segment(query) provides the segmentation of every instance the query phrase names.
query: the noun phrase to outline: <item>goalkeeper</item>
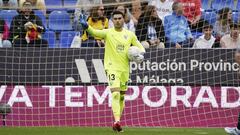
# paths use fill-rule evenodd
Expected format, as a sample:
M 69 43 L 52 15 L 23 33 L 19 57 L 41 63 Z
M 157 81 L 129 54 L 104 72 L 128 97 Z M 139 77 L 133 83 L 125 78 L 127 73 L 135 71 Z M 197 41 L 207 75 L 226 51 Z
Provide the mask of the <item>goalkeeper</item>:
M 110 88 L 112 95 L 112 109 L 115 121 L 113 125 L 113 130 L 117 132 L 121 132 L 123 131 L 120 124 L 120 119 L 125 106 L 124 99 L 125 93 L 127 90 L 127 85 L 129 78 L 129 67 L 128 50 L 131 45 L 136 46 L 140 49 L 142 53 L 137 54 L 135 58 L 135 61 L 139 62 L 143 61 L 144 55 L 143 57 L 143 53 L 146 51 L 145 50 L 141 44 L 137 39 L 136 35 L 132 32 L 123 28 L 124 24 L 124 15 L 122 12 L 118 11 L 114 11 L 112 14 L 113 21 L 114 27 L 110 29 L 96 30 L 89 26 L 87 22 L 86 21 L 86 16 L 84 15 L 80 15 L 80 22 L 83 28 L 83 29 L 87 30 L 90 35 L 97 37 L 102 38 L 104 39 L 106 44 L 105 48 L 104 61 L 104 65 L 108 78 L 108 84 Z

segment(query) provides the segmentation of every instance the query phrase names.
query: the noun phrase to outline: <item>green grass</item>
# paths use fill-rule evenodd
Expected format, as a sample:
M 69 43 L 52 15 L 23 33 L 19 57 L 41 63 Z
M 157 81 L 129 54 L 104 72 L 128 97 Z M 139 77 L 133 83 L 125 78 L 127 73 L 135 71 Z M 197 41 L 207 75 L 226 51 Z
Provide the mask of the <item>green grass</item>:
M 21 127 L 1 127 L 0 130 L 0 135 L 112 135 L 116 134 L 127 135 L 226 135 L 223 129 L 221 128 L 124 128 L 124 133 L 115 133 L 110 129 L 112 128 L 93 128 L 73 127 L 29 127 L 25 128 Z

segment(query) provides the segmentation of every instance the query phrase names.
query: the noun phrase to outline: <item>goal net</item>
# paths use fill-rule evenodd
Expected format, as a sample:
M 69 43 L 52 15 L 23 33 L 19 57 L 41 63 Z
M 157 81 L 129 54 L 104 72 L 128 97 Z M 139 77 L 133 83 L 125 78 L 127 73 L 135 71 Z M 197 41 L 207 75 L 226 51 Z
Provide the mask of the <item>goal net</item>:
M 121 121 L 124 126 L 149 127 L 216 127 L 235 126 L 240 108 L 240 92 L 238 75 L 239 67 L 234 61 L 235 49 L 222 49 L 218 33 L 210 25 L 214 26 L 219 19 L 219 11 L 226 6 L 232 8 L 222 1 L 223 7 L 219 8 L 210 6 L 219 0 L 209 1 L 202 0 L 199 22 L 194 25 L 186 18 L 172 15 L 172 2 L 166 4 L 163 8 L 158 1 L 143 1 L 137 0 L 122 2 L 105 1 L 104 5 L 97 3 L 87 3 L 76 5 L 76 0 L 60 0 L 45 0 L 46 9 L 32 10 L 41 19 L 41 24 L 33 25 L 38 22 L 27 23 L 28 21 L 19 20 L 16 16 L 27 12 L 20 7 L 12 9 L 4 8 L 0 12 L 0 16 L 7 24 L 3 26 L 9 27 L 9 37 L 2 40 L 2 48 L 0 48 L 0 103 L 5 103 L 11 106 L 11 112 L 5 115 L 4 106 L 0 106 L 0 112 L 7 126 L 111 126 L 113 122 L 111 107 L 111 93 L 107 83 L 103 62 L 104 48 L 104 40 L 97 37 L 92 37 L 82 29 L 79 23 L 79 14 L 85 14 L 89 16 L 89 25 L 93 24 L 96 29 L 113 27 L 111 15 L 113 10 L 124 11 L 126 15 L 124 27 L 134 32 L 146 49 L 145 60 L 140 64 L 130 62 L 130 74 L 129 85 L 126 97 L 126 106 Z M 211 48 L 203 45 L 204 34 L 202 28 L 212 31 L 211 35 L 216 39 Z M 195 6 L 195 3 L 186 3 L 182 2 L 183 8 Z M 192 48 L 197 39 L 204 47 Z M 185 33 L 186 40 L 178 40 L 183 39 L 181 31 Z M 233 16 L 237 17 L 238 12 L 234 9 Z M 24 8 L 28 10 L 29 6 L 25 3 Z M 163 11 L 167 17 L 161 16 Z M 234 7 L 238 6 L 235 1 Z M 153 7 L 157 7 L 155 12 Z M 237 19 L 233 20 L 237 24 Z M 175 45 L 178 41 L 179 46 Z M 102 13 L 104 17 L 100 17 Z

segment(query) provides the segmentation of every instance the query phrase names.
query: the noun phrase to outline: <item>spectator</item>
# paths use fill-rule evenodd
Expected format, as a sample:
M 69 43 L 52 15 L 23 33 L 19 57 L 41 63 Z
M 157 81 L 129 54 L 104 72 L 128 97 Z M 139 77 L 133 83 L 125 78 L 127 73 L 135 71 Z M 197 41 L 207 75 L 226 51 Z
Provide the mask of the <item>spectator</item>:
M 91 5 L 101 4 L 102 3 L 101 0 L 78 0 L 76 4 L 76 8 L 74 14 L 74 28 L 76 31 L 80 31 L 81 29 L 81 27 L 79 23 L 79 18 L 80 14 L 87 14 L 85 15 L 89 16 L 90 8 L 91 10 Z
M 142 13 L 142 12 L 148 4 L 148 1 L 134 0 L 132 0 L 131 4 L 131 8 L 132 7 L 130 11 L 131 11 L 133 22 L 134 20 L 135 27 L 137 25 L 139 18 Z
M 43 0 L 19 0 L 19 4 L 21 8 L 22 7 L 24 2 L 31 2 L 33 7 L 39 10 L 43 10 L 42 11 L 46 16 L 46 8 L 45 1 Z
M 165 17 L 164 22 L 165 35 L 167 39 L 166 47 L 174 47 L 178 48 L 187 47 L 191 47 L 193 42 L 192 37 L 192 35 L 187 21 L 186 17 L 183 16 L 183 8 L 182 4 L 178 2 L 174 2 L 172 6 L 173 14 Z
M 133 20 L 136 27 L 137 23 L 137 22 L 141 14 L 141 9 L 142 11 L 140 0 L 132 0 L 132 8 L 131 12 L 133 17 Z
M 104 9 L 105 7 L 105 15 L 107 18 L 111 18 L 112 16 L 111 15 L 116 5 L 118 5 L 120 1 L 118 0 L 101 0 L 99 1 L 103 3 L 100 3 L 105 5 Z
M 4 9 L 10 9 L 11 8 L 12 9 L 16 9 L 18 6 L 18 1 L 16 0 L 0 0 L 0 6 Z
M 86 13 L 90 12 L 89 10 L 91 9 L 91 5 L 102 4 L 102 1 L 100 0 L 77 0 L 76 7 L 75 11 L 74 16 L 78 18 L 75 19 L 79 20 L 79 18 L 80 14 L 84 12 Z
M 94 29 L 98 29 L 100 30 L 109 28 L 108 27 L 108 20 L 104 15 L 104 7 L 102 6 L 92 7 L 90 15 L 87 20 L 89 25 L 93 27 Z M 82 47 L 104 47 L 105 45 L 104 40 L 98 37 L 92 37 L 86 32 L 88 31 L 84 31 L 83 35 L 82 36 Z
M 33 23 L 29 22 L 24 25 L 24 26 L 27 32 L 26 33 L 25 40 L 19 39 L 15 40 L 14 45 L 16 47 L 26 47 L 27 44 L 27 47 L 48 47 L 48 42 L 45 40 L 41 38 L 42 27 L 39 27 L 35 24 L 31 24 Z
M 34 15 L 34 13 L 31 8 L 32 6 L 33 5 L 29 2 L 24 2 L 19 12 L 19 15 L 15 16 L 12 21 L 10 29 L 10 40 L 15 44 L 13 45 L 20 44 L 22 45 L 20 46 L 26 46 L 25 42 L 31 41 L 32 38 L 29 39 L 31 40 L 26 39 L 28 38 L 28 35 L 39 35 L 39 34 L 45 30 L 41 20 L 38 16 Z M 33 31 L 29 33 L 29 31 L 31 27 L 36 27 L 36 28 L 30 30 Z M 36 39 L 35 36 L 33 36 L 34 38 L 32 39 Z M 42 46 L 46 46 L 44 43 Z M 28 33 L 30 34 L 27 34 Z
M 3 40 L 7 40 L 9 37 L 9 29 L 6 22 L 2 19 L 0 19 L 0 28 L 2 36 L 1 34 L 1 36 Z
M 220 41 L 220 44 L 222 48 L 226 48 L 231 49 L 236 48 L 240 48 L 240 37 L 239 33 L 240 35 L 239 28 L 240 28 L 238 24 L 232 23 L 230 26 L 230 34 L 228 34 L 222 37 Z
M 192 31 L 196 31 L 200 32 L 202 31 L 202 27 L 208 22 L 202 19 L 201 18 L 201 0 L 176 0 L 179 2 L 183 5 L 183 12 L 184 10 L 183 14 L 187 19 L 190 27 Z
M 134 23 L 129 12 L 127 8 L 124 7 L 124 5 L 121 5 L 117 6 L 116 10 L 117 10 L 123 13 L 125 17 L 124 18 L 125 23 L 124 24 L 124 28 L 129 30 L 135 33 L 135 28 Z M 114 26 L 112 21 L 112 17 L 109 21 L 109 28 L 115 27 Z
M 11 47 L 12 46 L 10 41 L 8 39 L 7 41 L 9 34 L 9 30 L 6 23 L 3 19 L 0 19 L 0 47 Z
M 216 36 L 218 42 L 219 40 L 220 42 L 221 37 L 225 35 L 230 33 L 230 24 L 234 23 L 232 21 L 232 13 L 231 9 L 227 8 L 222 8 L 224 9 L 219 10 L 218 15 L 218 19 L 215 24 L 214 27 L 214 32 Z
M 160 19 L 164 22 L 164 17 L 168 15 L 172 14 L 172 7 L 173 1 L 171 0 L 152 0 L 149 2 L 149 6 L 150 5 L 156 6 L 158 15 Z
M 211 25 L 205 25 L 203 28 L 203 32 L 204 34 L 194 41 L 196 42 L 194 43 L 193 48 L 197 48 L 201 49 L 206 48 L 212 48 L 214 44 L 215 40 L 215 36 L 214 38 L 212 34 L 213 32 L 213 26 Z
M 163 44 L 165 38 L 164 29 L 161 19 L 158 17 L 156 7 L 150 5 L 146 7 L 146 8 L 139 18 L 137 27 L 136 28 L 136 34 L 140 42 L 142 42 L 142 43 L 145 48 L 149 48 L 151 46 L 156 46 L 159 48 L 164 48 L 164 42 Z

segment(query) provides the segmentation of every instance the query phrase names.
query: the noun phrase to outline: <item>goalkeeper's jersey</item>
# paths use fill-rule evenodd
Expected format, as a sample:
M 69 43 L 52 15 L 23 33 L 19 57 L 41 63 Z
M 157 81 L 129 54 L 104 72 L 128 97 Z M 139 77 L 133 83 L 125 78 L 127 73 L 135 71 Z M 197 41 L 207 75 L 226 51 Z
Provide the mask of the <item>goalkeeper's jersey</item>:
M 144 52 L 145 52 L 145 49 L 137 39 L 136 35 L 132 32 L 128 30 L 124 29 L 120 32 L 116 31 L 114 28 L 101 30 L 96 30 L 89 26 L 88 31 L 88 32 L 94 36 L 100 37 L 105 39 L 105 45 L 104 64 L 105 70 L 109 70 L 124 71 L 129 72 L 129 67 L 128 50 L 131 45 L 136 46 L 139 48 Z

